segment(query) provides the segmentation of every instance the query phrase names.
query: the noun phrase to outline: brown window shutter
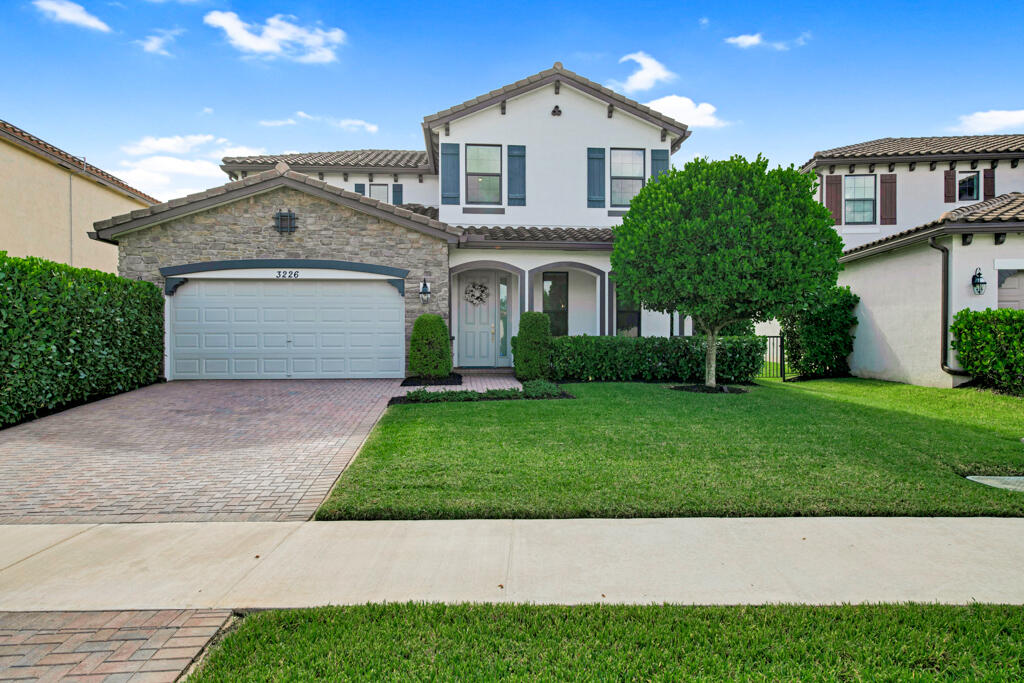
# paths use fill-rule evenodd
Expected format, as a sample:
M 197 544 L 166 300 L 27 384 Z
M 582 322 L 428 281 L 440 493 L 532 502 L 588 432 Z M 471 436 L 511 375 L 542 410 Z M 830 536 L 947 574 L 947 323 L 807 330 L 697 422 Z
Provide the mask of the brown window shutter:
M 983 199 L 987 200 L 995 197 L 995 169 L 983 169 Z
M 880 179 L 880 224 L 885 225 L 894 225 L 897 223 L 896 200 L 896 174 L 881 174 Z
M 956 201 L 956 175 L 954 170 L 946 170 L 944 173 L 944 203 L 952 203 Z
M 835 224 L 842 225 L 842 177 L 837 175 L 826 176 L 825 193 L 825 204 L 831 213 Z

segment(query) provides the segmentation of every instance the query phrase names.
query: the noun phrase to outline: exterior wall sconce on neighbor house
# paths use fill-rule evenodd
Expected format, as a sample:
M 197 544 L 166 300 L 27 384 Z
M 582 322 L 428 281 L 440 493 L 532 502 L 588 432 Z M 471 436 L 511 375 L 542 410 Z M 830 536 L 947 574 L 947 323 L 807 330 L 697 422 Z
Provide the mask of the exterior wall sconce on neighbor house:
M 419 291 L 419 296 L 420 300 L 424 305 L 429 303 L 431 297 L 431 293 L 430 286 L 425 277 L 424 277 L 421 284 Z
M 976 268 L 976 269 L 971 281 L 973 289 L 976 295 L 980 295 L 984 294 L 987 284 L 982 274 L 981 268 Z
M 280 233 L 294 233 L 297 227 L 297 218 L 294 212 L 290 210 L 280 210 L 274 216 L 274 228 Z

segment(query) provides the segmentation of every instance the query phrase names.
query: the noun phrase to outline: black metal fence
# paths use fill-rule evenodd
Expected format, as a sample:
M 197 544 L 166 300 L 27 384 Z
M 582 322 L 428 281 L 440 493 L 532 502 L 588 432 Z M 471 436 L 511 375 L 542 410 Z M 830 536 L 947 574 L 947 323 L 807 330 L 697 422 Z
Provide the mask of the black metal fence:
M 785 350 L 782 336 L 778 335 L 772 336 L 766 335 L 761 337 L 766 340 L 766 349 L 764 359 L 764 363 L 760 372 L 757 376 L 759 378 L 778 378 L 786 382 L 786 373 Z

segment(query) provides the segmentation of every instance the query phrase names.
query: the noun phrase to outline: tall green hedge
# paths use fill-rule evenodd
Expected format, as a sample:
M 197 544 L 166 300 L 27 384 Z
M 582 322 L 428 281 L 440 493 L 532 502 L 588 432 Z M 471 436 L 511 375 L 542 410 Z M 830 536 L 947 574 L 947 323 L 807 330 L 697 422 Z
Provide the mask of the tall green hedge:
M 549 315 L 539 312 L 523 312 L 520 318 L 518 334 L 511 339 L 513 352 L 515 376 L 521 381 L 525 381 L 548 378 L 550 369 L 551 347 L 552 340 Z
M 953 336 L 952 346 L 957 352 L 957 358 L 961 366 L 985 385 L 1007 393 L 1024 395 L 1024 311 L 1008 309 L 987 309 L 983 311 L 973 311 L 966 309 L 957 313 L 950 329 Z
M 572 336 L 552 339 L 551 376 L 552 381 L 658 381 L 703 382 L 705 369 L 706 336 L 678 337 L 645 337 L 637 338 L 594 336 Z M 718 342 L 716 370 L 718 381 L 726 383 L 748 382 L 754 379 L 763 365 L 766 341 L 760 337 L 747 336 L 743 337 L 721 337 Z
M 108 273 L 61 264 L 34 257 L 14 258 L 0 251 L 0 426 L 12 424 L 62 406 L 124 392 L 155 382 L 163 372 L 163 294 L 153 283 L 125 279 Z
M 850 291 L 849 287 L 834 287 L 808 303 L 801 313 L 780 320 L 784 339 L 787 368 L 807 377 L 832 377 L 849 375 L 847 358 L 853 350 L 854 336 L 851 329 L 858 323 L 853 311 L 860 298 Z
M 451 343 L 448 328 L 443 318 L 436 314 L 422 314 L 415 320 L 410 340 L 409 369 L 414 376 L 434 379 L 448 377 L 452 371 L 452 362 Z

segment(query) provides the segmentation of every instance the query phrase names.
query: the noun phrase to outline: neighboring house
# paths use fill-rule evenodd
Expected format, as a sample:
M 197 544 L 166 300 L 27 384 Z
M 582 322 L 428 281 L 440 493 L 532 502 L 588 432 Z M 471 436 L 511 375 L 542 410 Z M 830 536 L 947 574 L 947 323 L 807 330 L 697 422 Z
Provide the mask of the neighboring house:
M 841 259 L 843 267 L 838 284 L 848 285 L 861 299 L 855 311 L 858 319 L 850 365 L 854 375 L 939 387 L 952 387 L 969 379 L 956 362 L 956 354 L 949 348 L 949 325 L 954 315 L 962 309 L 1010 308 L 1024 311 L 1024 192 L 1012 192 L 959 208 L 920 226 L 847 250 Z M 985 283 L 982 293 L 975 290 L 976 273 Z
M 617 294 L 609 277 L 612 227 L 620 223 L 631 199 L 650 178 L 668 169 L 670 156 L 690 134 L 687 126 L 555 64 L 552 68 L 423 119 L 426 151 L 375 150 L 223 159 L 225 171 L 236 180 L 218 188 L 97 223 L 94 238 L 120 245 L 120 274 L 161 284 L 167 296 L 167 378 L 402 377 L 412 321 L 425 311 L 442 315 L 450 324 L 457 367 L 511 366 L 511 344 L 522 310 L 547 311 L 555 334 L 669 335 L 688 332 L 689 322 L 639 309 Z
M 0 249 L 12 256 L 35 256 L 76 266 L 116 272 L 118 260 L 117 248 L 89 239 L 88 234 L 95 221 L 116 213 L 127 212 L 155 204 L 158 200 L 137 190 L 110 174 L 0 119 L 0 242 Z
M 1024 134 L 965 136 L 884 138 L 817 152 L 802 168 L 819 176 L 819 200 L 828 207 L 847 248 L 853 248 L 928 223 L 943 213 L 1006 193 L 1024 191 Z

